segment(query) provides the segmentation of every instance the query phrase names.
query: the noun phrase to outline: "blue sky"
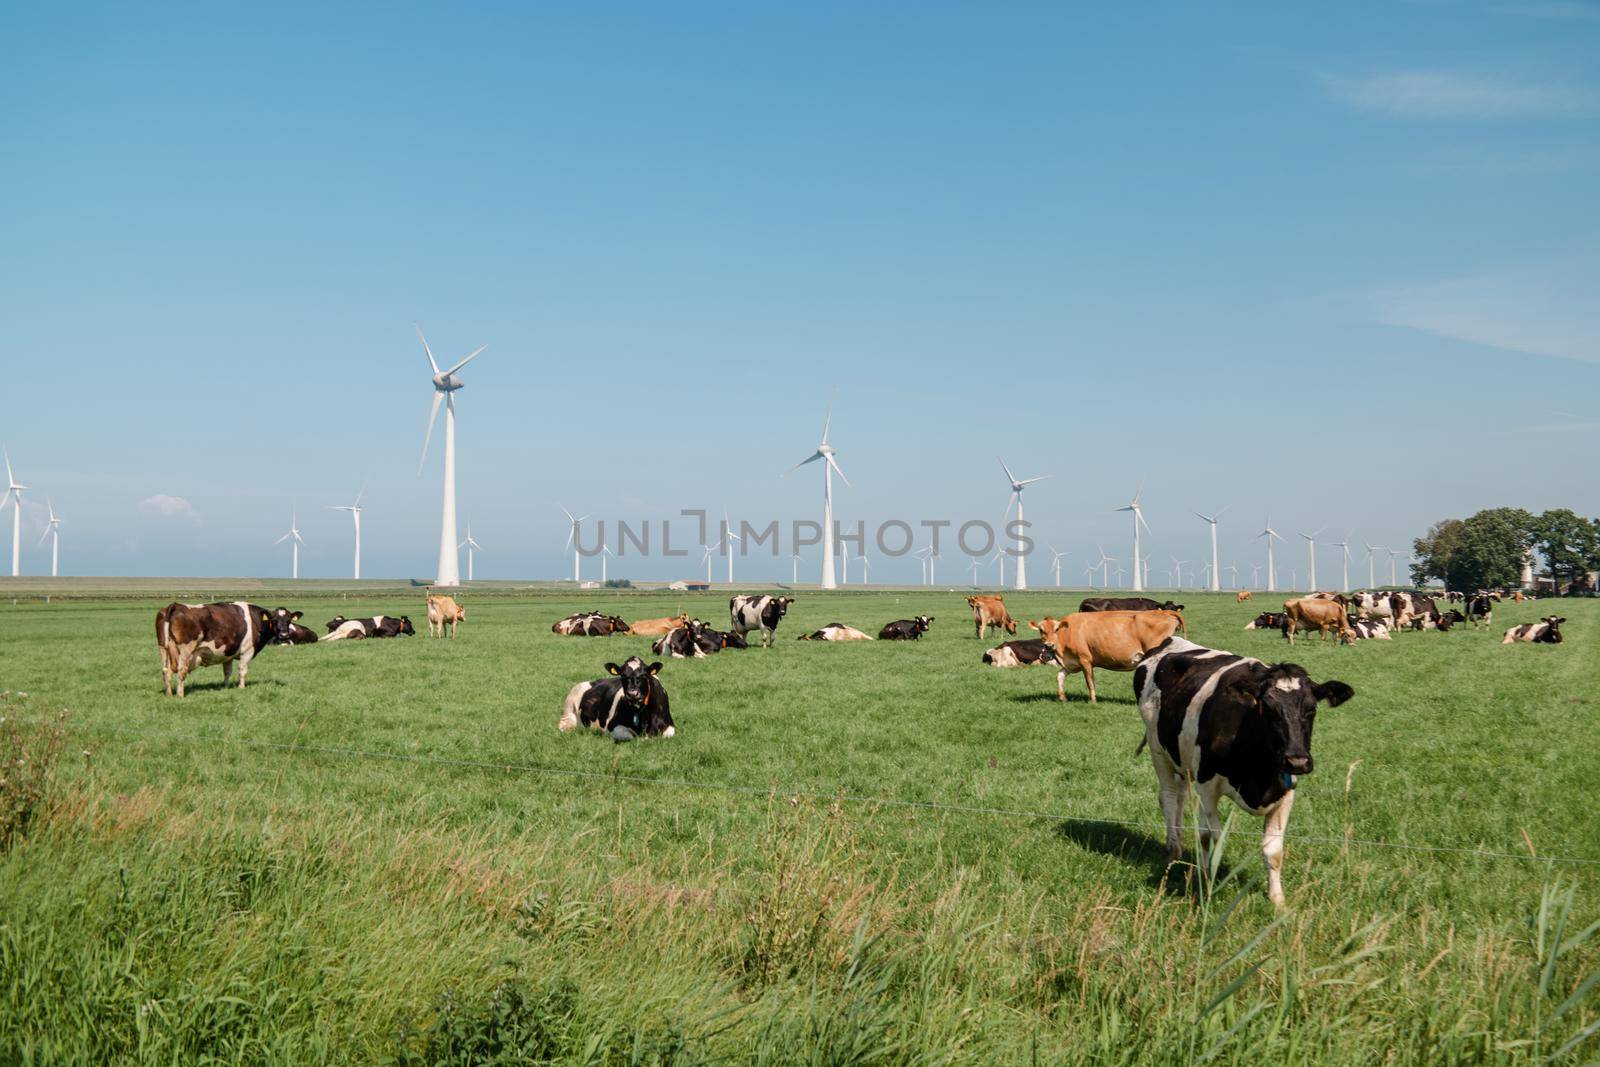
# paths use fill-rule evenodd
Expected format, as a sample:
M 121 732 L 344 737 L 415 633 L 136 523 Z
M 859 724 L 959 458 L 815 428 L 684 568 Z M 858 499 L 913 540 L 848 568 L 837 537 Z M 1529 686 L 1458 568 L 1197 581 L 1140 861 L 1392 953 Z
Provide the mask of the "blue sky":
M 479 577 L 554 577 L 568 572 L 559 504 L 612 517 L 658 518 L 695 505 L 765 520 L 816 516 L 819 476 L 780 476 L 813 447 L 835 385 L 834 442 L 853 485 L 836 496 L 843 519 L 998 518 L 1007 500 L 997 454 L 1022 475 L 1054 475 L 1028 491 L 1028 516 L 1077 577 L 1098 543 L 1127 556 L 1123 504 L 1143 478 L 1156 577 L 1172 554 L 1196 559 L 1206 530 L 1190 512 L 1226 506 L 1222 555 L 1248 569 L 1260 523 L 1400 545 L 1435 519 L 1501 504 L 1600 511 L 1593 472 L 1600 449 L 1600 4 L 1119 5 L 1101 12 L 1054 5 L 857 5 L 419 6 L 13 5 L 2 11 L 0 317 L 5 367 L 0 430 L 28 494 L 26 571 L 49 567 L 38 540 L 46 495 L 63 515 L 63 569 L 73 573 L 275 574 L 289 561 L 273 543 L 298 505 L 309 577 L 348 573 L 348 517 L 328 510 L 367 484 L 363 570 L 370 575 L 431 575 L 438 540 L 439 451 L 416 473 L 430 391 L 414 321 L 445 359 L 488 343 L 460 395 L 460 508 L 484 546 Z M 623 573 L 668 578 L 687 568 L 655 559 Z M 751 577 L 789 572 L 769 558 L 740 566 Z M 908 560 L 875 570 L 885 581 L 916 576 Z

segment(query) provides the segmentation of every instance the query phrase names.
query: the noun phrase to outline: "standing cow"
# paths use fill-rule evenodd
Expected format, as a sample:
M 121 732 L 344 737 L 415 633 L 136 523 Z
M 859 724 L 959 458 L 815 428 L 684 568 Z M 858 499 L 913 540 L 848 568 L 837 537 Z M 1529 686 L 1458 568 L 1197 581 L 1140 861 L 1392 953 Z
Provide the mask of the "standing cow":
M 162 663 L 165 689 L 168 696 L 173 695 L 173 678 L 177 680 L 176 693 L 179 698 L 186 696 L 186 677 L 199 666 L 223 665 L 224 687 L 230 682 L 234 663 L 238 663 L 238 688 L 244 688 L 250 662 L 268 642 L 293 643 L 295 622 L 302 614 L 282 608 L 271 610 L 244 602 L 187 605 L 174 602 L 156 612 L 155 627 Z
M 1008 613 L 1002 596 L 994 595 L 974 595 L 966 598 L 973 613 L 976 635 L 980 640 L 984 637 L 988 629 L 992 627 L 1012 635 L 1016 634 L 1017 626 Z
M 763 647 L 770 648 L 774 631 L 795 598 L 784 596 L 756 595 L 736 595 L 730 599 L 730 629 L 741 637 L 750 631 L 759 629 Z
M 1046 618 L 1038 622 L 1030 621 L 1028 626 L 1039 631 L 1058 662 L 1058 699 L 1065 703 L 1065 681 L 1068 670 L 1075 668 L 1082 672 L 1092 704 L 1097 702 L 1093 668 L 1132 672 L 1142 661 L 1144 655 L 1164 642 L 1181 628 L 1187 629 L 1180 613 L 1159 610 L 1074 613 L 1060 619 Z
M 1337 641 L 1344 642 L 1349 625 L 1346 607 L 1334 601 L 1302 598 L 1288 600 L 1284 604 L 1283 634 L 1292 646 L 1296 631 L 1317 630 L 1322 640 L 1326 640 L 1331 631 Z
M 455 638 L 458 623 L 465 620 L 465 609 L 450 596 L 431 594 L 426 597 L 427 616 L 430 636 L 444 637 L 445 626 L 449 625 L 450 637 Z

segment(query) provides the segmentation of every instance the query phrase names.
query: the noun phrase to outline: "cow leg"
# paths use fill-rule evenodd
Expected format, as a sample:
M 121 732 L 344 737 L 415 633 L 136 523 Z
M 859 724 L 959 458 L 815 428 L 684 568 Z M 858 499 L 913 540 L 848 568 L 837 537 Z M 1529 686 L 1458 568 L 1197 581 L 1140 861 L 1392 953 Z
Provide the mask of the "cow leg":
M 1158 795 L 1166 830 L 1166 844 L 1168 863 L 1175 862 L 1181 858 L 1183 850 L 1183 834 L 1184 812 L 1187 795 L 1187 783 L 1166 754 L 1156 743 L 1149 746 L 1159 785 Z
M 1058 672 L 1057 678 L 1058 686 L 1058 699 L 1062 702 L 1066 702 L 1065 687 L 1065 681 L 1067 670 L 1064 665 Z
M 173 696 L 173 687 L 172 682 L 174 670 L 173 657 L 170 650 L 166 645 L 161 648 L 162 664 L 165 692 L 168 697 Z
M 229 660 L 224 660 L 222 667 L 224 678 L 224 687 L 228 686 L 232 681 L 233 661 Z
M 1080 666 L 1088 691 L 1091 704 L 1097 703 L 1097 698 L 1094 681 L 1094 670 L 1092 661 L 1086 656 L 1080 658 Z
M 1284 900 L 1280 874 L 1284 849 L 1284 834 L 1295 794 L 1291 789 L 1283 796 L 1278 805 L 1265 819 L 1262 850 L 1267 870 L 1269 899 L 1276 905 L 1283 906 Z
M 1208 783 L 1200 785 L 1197 789 L 1199 804 L 1199 823 L 1200 865 L 1202 878 L 1209 878 L 1212 870 L 1212 850 L 1220 840 L 1222 825 L 1219 812 L 1221 778 L 1214 778 Z

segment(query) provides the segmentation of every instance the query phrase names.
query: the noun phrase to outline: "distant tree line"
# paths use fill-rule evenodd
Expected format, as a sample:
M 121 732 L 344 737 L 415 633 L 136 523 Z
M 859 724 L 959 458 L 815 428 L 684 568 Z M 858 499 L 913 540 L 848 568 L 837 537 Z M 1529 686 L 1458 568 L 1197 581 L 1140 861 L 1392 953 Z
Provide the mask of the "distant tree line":
M 1519 588 L 1526 554 L 1531 550 L 1539 554 L 1557 591 L 1588 588 L 1588 573 L 1600 569 L 1600 519 L 1586 519 L 1567 508 L 1549 510 L 1537 515 L 1520 508 L 1485 509 L 1465 519 L 1447 519 L 1434 524 L 1425 536 L 1414 540 L 1413 581 L 1420 585 L 1437 578 L 1450 589 L 1471 592 L 1477 589 Z

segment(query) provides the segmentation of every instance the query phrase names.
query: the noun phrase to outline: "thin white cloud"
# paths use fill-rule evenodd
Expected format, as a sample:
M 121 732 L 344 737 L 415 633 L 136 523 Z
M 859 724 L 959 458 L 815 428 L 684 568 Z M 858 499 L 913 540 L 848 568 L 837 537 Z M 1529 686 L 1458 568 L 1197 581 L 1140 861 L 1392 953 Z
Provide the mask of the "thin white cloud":
M 192 519 L 197 516 L 190 502 L 181 497 L 167 494 L 155 494 L 139 502 L 139 509 L 142 514 L 148 517 L 163 518 Z
M 1354 78 L 1324 77 L 1324 87 L 1332 98 L 1356 108 L 1404 118 L 1456 118 L 1475 119 L 1558 117 L 1600 113 L 1600 96 L 1588 89 L 1551 85 L 1515 83 L 1434 71 L 1409 71 Z
M 1550 0 L 1550 2 L 1537 2 L 1506 4 L 1493 9 L 1500 14 L 1551 20 L 1600 22 L 1600 6 L 1592 4 L 1559 0 Z
M 1564 266 L 1443 280 L 1391 288 L 1369 294 L 1370 310 L 1377 321 L 1452 339 L 1529 354 L 1600 364 L 1600 314 L 1587 281 L 1595 276 L 1586 269 L 1594 264 L 1569 264 Z

